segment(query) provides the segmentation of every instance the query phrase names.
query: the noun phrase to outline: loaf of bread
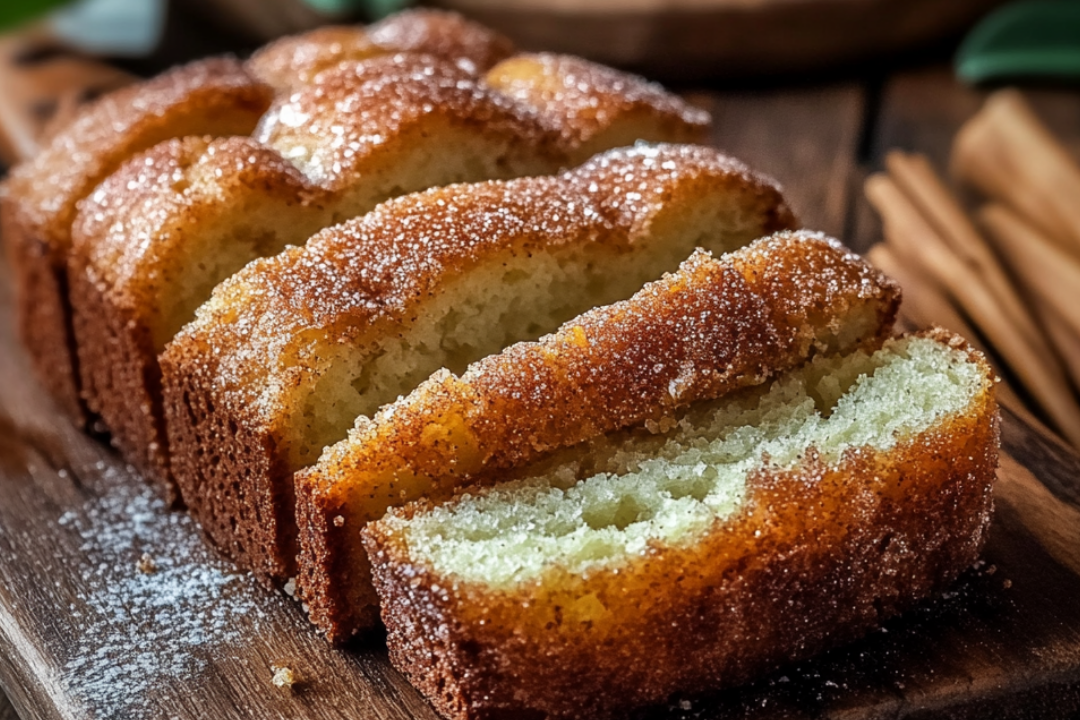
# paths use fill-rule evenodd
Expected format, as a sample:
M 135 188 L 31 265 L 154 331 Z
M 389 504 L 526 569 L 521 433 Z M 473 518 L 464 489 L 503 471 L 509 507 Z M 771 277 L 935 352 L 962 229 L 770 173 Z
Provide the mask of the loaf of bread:
M 991 371 L 982 357 L 942 330 L 887 341 L 880 350 L 822 355 L 763 386 L 688 407 L 671 421 L 604 436 L 524 473 L 527 478 L 465 494 L 439 507 L 423 502 L 393 511 L 364 530 L 393 662 L 445 717 L 455 720 L 511 717 L 622 718 L 630 708 L 741 683 L 766 670 L 855 638 L 945 586 L 975 561 L 988 531 L 998 447 L 998 419 Z M 576 400 L 566 392 L 547 401 L 554 407 Z
M 443 369 L 406 397 L 382 409 L 373 419 L 363 419 L 345 440 L 328 449 L 317 464 L 297 475 L 297 508 L 302 548 L 299 584 L 312 618 L 333 642 L 341 642 L 377 622 L 377 603 L 360 534 L 366 523 L 381 518 L 387 508 L 420 498 L 445 499 L 463 485 L 505 480 L 508 474 L 548 453 L 621 428 L 645 423 L 664 428 L 686 405 L 761 383 L 817 354 L 878 346 L 891 331 L 900 290 L 858 257 L 822 236 L 801 232 L 776 235 L 718 259 L 699 251 L 674 274 L 643 289 L 627 301 L 585 313 L 538 343 L 522 343 L 475 363 L 460 378 Z
M 511 98 L 489 87 L 457 64 L 430 56 L 397 54 L 338 64 L 308 85 L 278 99 L 259 125 L 255 138 L 189 138 L 162 144 L 128 161 L 81 204 L 68 263 L 83 392 L 90 410 L 99 415 L 126 459 L 174 495 L 160 392 L 159 354 L 216 285 L 254 258 L 276 254 L 289 245 L 301 245 L 319 229 L 366 212 L 388 197 L 449 183 L 552 173 L 569 163 L 583 142 L 591 146 L 628 137 L 655 140 L 695 137 L 708 128 L 708 117 L 678 99 L 631 76 L 601 67 L 583 75 L 578 61 L 561 60 L 562 81 L 574 85 L 576 102 L 560 104 L 520 91 L 532 82 L 551 84 L 559 73 L 522 73 L 517 82 L 521 99 Z M 583 118 L 583 107 L 603 117 Z
M 344 438 L 355 419 L 410 391 L 441 366 L 457 370 L 516 341 L 536 338 L 591 307 L 629 297 L 645 283 L 676 267 L 698 245 L 719 253 L 795 223 L 776 186 L 713 149 L 678 145 L 642 146 L 608 152 L 563 175 L 445 187 L 388 201 L 364 216 L 319 233 L 303 247 L 251 263 L 221 286 L 161 355 L 171 466 L 185 502 L 217 545 L 262 577 L 283 580 L 295 574 L 296 538 L 292 473 L 315 462 L 325 447 Z
M 68 289 L 67 262 L 77 204 L 130 157 L 164 140 L 189 135 L 225 136 L 250 133 L 273 100 L 272 89 L 251 77 L 235 59 L 212 59 L 180 67 L 149 81 L 118 90 L 89 105 L 70 125 L 60 130 L 33 160 L 13 168 L 0 201 L 0 219 L 16 286 L 16 304 L 20 333 L 44 387 L 53 395 L 61 409 L 80 425 L 88 419 L 80 398 Z

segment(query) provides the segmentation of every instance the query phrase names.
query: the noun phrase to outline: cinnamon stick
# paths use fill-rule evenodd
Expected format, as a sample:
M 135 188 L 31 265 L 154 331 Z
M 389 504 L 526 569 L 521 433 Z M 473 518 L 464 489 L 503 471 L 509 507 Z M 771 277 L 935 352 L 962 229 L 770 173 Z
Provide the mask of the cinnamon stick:
M 1030 223 L 1009 208 L 999 204 L 989 204 L 978 212 L 979 221 L 987 228 L 989 237 L 1028 291 L 1056 310 L 1062 318 L 1080 333 L 1080 261 L 1062 249 Z
M 1080 263 L 1009 208 L 993 204 L 979 210 L 979 218 L 1002 255 L 1007 259 L 1039 310 L 1043 324 L 1064 361 L 1075 386 L 1080 388 L 1080 305 L 1075 298 L 1080 286 Z
M 930 278 L 907 265 L 885 243 L 877 243 L 866 254 L 867 259 L 876 267 L 900 283 L 903 290 L 902 316 L 915 326 L 921 328 L 937 325 L 956 333 L 966 339 L 971 346 L 985 355 L 989 355 L 978 334 L 962 316 L 940 287 Z M 1023 408 L 1022 402 L 1005 380 L 999 378 L 997 393 L 998 400 L 1014 409 Z
M 867 197 L 882 216 L 887 241 L 905 261 L 925 270 L 952 295 L 965 312 L 978 326 L 1019 380 L 1044 410 L 1062 433 L 1075 446 L 1080 448 L 1080 411 L 1060 365 L 1053 356 L 1041 354 L 1025 342 L 1023 334 L 1011 323 L 994 296 L 982 282 L 980 277 L 959 259 L 921 215 L 915 206 L 889 177 L 880 174 L 868 178 L 865 189 Z
M 879 242 L 866 253 L 866 258 L 877 268 L 900 283 L 903 291 L 902 313 L 918 327 L 938 325 L 962 336 L 976 349 L 986 352 L 977 333 L 959 313 L 934 281 L 913 269 L 903 262 L 889 246 Z
M 920 213 L 961 260 L 981 276 L 988 289 L 994 296 L 1012 323 L 1025 336 L 1025 341 L 1039 352 L 1051 353 L 1049 345 L 994 253 L 954 196 L 938 176 L 925 156 L 892 151 L 886 155 L 885 163 L 891 177 L 917 207 Z
M 991 197 L 1007 204 L 1073 255 L 1080 257 L 1080 168 L 1067 151 L 1037 117 L 1019 92 L 1012 88 L 992 94 L 979 112 L 962 127 L 954 142 L 951 162 L 954 173 Z

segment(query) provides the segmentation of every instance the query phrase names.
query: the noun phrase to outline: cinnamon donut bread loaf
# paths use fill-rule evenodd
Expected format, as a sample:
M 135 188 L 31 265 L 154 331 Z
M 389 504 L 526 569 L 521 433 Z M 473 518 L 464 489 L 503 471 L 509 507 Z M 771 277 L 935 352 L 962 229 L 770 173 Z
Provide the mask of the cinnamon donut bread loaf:
M 326 450 L 318 463 L 297 475 L 297 502 L 302 550 L 299 583 L 313 619 L 332 641 L 340 642 L 376 622 L 377 604 L 360 535 L 366 523 L 381 517 L 387 509 L 418 498 L 445 499 L 462 485 L 497 482 L 546 454 L 628 426 L 667 427 L 686 405 L 759 384 L 817 354 L 877 347 L 890 332 L 899 300 L 899 288 L 837 243 L 809 232 L 774 235 L 716 260 L 701 250 L 674 272 L 625 301 L 585 313 L 538 343 L 521 343 L 477 362 L 459 377 L 441 370 L 406 397 L 359 421 L 346 439 Z
M 235 59 L 219 58 L 191 63 L 145 82 L 113 92 L 86 107 L 70 125 L 59 131 L 33 160 L 15 167 L 6 183 L 0 207 L 0 218 L 16 285 L 16 305 L 20 332 L 40 379 L 65 413 L 80 424 L 87 419 L 80 397 L 68 293 L 67 259 L 77 204 L 130 157 L 166 139 L 190 135 L 227 136 L 249 134 L 272 101 L 272 89 L 251 77 Z
M 368 214 L 317 234 L 304 246 L 250 264 L 216 289 L 211 299 L 165 349 L 161 362 L 172 469 L 184 499 L 209 535 L 225 551 L 264 578 L 284 579 L 295 574 L 296 535 L 292 473 L 317 461 L 324 447 L 344 438 L 355 419 L 408 392 L 441 366 L 457 370 L 516 341 L 536 338 L 587 309 L 631 296 L 645 282 L 674 267 L 697 246 L 720 252 L 739 247 L 764 234 L 793 226 L 794 220 L 774 184 L 714 150 L 705 147 L 662 145 L 610 151 L 563 175 L 445 187 L 388 201 Z
M 446 718 L 456 720 L 515 717 L 590 718 L 624 717 L 635 706 L 666 702 L 676 693 L 697 693 L 743 682 L 762 672 L 855 638 L 946 585 L 975 560 L 988 532 L 998 445 L 998 419 L 991 371 L 982 357 L 954 335 L 936 331 L 886 341 L 881 350 L 822 355 L 762 386 L 687 408 L 669 422 L 604 436 L 524 474 L 526 479 L 469 492 L 442 506 L 419 503 L 395 510 L 363 531 L 388 633 L 391 660 Z M 552 406 L 575 400 L 564 391 L 548 400 Z
M 315 81 L 276 101 L 252 137 L 217 140 L 191 138 L 155 147 L 124 165 L 81 205 L 68 264 L 83 388 L 90 409 L 99 414 L 126 458 L 172 493 L 160 392 L 159 353 L 216 285 L 251 260 L 305 242 L 316 230 L 365 212 L 387 197 L 454 182 L 552 173 L 579 154 L 578 147 L 631 137 L 651 139 L 694 137 L 708 126 L 708 116 L 637 79 L 611 70 L 584 76 L 568 60 L 565 81 L 574 83 L 578 105 L 562 108 L 542 99 L 514 99 L 497 92 L 453 62 L 416 54 L 383 56 L 361 62 L 346 62 L 320 74 Z M 604 118 L 589 120 L 589 133 L 582 133 L 582 105 Z M 536 82 L 553 83 L 550 74 L 532 76 Z

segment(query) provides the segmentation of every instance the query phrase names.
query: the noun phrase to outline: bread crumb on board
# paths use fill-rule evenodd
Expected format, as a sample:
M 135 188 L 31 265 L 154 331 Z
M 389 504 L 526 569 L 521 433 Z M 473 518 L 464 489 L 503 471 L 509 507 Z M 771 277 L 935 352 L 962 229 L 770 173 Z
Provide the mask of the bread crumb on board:
M 137 563 L 137 569 L 144 574 L 152 574 L 156 572 L 158 568 L 152 556 L 147 553 L 143 553 L 140 557 Z
M 271 670 L 273 671 L 272 682 L 276 687 L 291 691 L 299 683 L 299 679 L 295 671 L 288 666 L 280 663 L 275 663 L 271 665 Z

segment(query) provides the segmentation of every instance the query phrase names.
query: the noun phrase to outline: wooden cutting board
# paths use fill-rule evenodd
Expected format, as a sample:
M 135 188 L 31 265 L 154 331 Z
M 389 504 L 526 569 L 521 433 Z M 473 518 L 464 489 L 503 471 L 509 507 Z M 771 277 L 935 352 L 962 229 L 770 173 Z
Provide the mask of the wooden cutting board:
M 379 638 L 348 651 L 333 650 L 311 629 L 294 600 L 265 590 L 212 555 L 185 514 L 170 510 L 101 443 L 81 434 L 59 417 L 30 376 L 26 361 L 10 335 L 10 303 L 2 303 L 0 330 L 0 680 L 22 718 L 300 718 L 434 718 L 434 713 L 389 663 Z M 783 668 L 753 686 L 710 696 L 686 696 L 640 714 L 640 718 L 806 718 L 995 717 L 1066 718 L 1080 710 L 1080 460 L 1053 439 L 1006 411 L 1003 438 L 1006 453 L 999 476 L 996 517 L 983 562 L 965 574 L 955 587 L 855 644 L 802 664 Z M 290 667 L 302 681 L 292 692 L 272 685 L 273 666 Z
M 294 718 L 435 719 L 429 707 L 389 665 L 379 637 L 348 651 L 333 650 L 313 631 L 292 599 L 265 590 L 212 555 L 184 514 L 169 511 L 106 446 L 74 430 L 50 406 L 12 335 L 10 290 L 0 262 L 0 682 L 23 720 L 65 718 Z M 967 573 L 948 594 L 928 602 L 859 642 L 802 664 L 783 668 L 751 686 L 709 696 L 687 696 L 642 712 L 637 720 L 802 719 L 873 720 L 880 718 L 1080 718 L 1080 460 L 1050 435 L 1007 410 L 1002 433 L 1006 453 L 998 487 L 998 509 L 983 564 Z M 786 193 L 807 224 L 839 235 L 851 220 L 866 94 L 854 85 L 739 95 L 700 94 L 693 98 L 714 112 L 717 144 L 787 183 Z M 302 680 L 293 692 L 272 685 L 273 665 L 290 666 Z M 936 107 L 925 94 L 902 108 L 921 109 L 920 124 L 932 120 L 925 109 Z M 952 120 L 937 119 L 933 126 L 949 137 Z M 148 575 L 138 568 L 144 553 L 157 569 Z

